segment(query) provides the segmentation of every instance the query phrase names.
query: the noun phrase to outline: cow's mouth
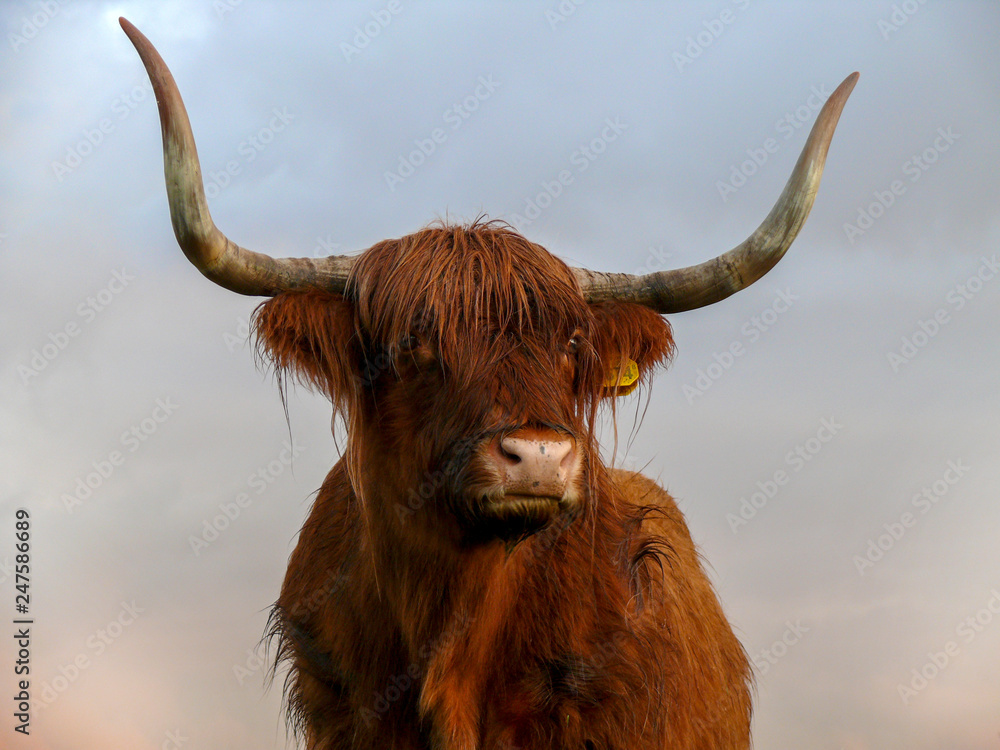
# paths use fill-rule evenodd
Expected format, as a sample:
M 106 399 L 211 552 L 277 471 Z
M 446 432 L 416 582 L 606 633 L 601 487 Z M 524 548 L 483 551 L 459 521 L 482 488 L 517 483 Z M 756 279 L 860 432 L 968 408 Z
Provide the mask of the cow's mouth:
M 476 537 L 511 539 L 533 534 L 543 529 L 557 518 L 576 509 L 580 503 L 575 493 L 570 492 L 562 496 L 526 494 L 510 492 L 498 492 L 481 496 L 476 506 L 474 532 Z
M 459 491 L 465 499 L 460 512 L 470 522 L 470 530 L 476 538 L 516 538 L 539 531 L 555 519 L 577 509 L 582 499 L 579 487 L 582 473 L 582 451 L 569 431 L 529 425 L 491 433 L 479 439 L 460 479 Z
M 546 495 L 534 495 L 511 493 L 505 493 L 497 497 L 489 497 L 484 500 L 484 511 L 488 514 L 500 518 L 522 517 L 540 515 L 550 517 L 559 511 L 564 503 L 564 498 Z

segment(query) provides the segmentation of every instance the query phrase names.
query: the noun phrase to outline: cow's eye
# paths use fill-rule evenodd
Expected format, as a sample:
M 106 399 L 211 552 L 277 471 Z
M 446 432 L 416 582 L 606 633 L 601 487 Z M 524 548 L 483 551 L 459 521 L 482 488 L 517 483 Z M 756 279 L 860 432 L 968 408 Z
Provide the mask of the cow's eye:
M 435 358 L 434 348 L 427 339 L 414 332 L 400 337 L 396 344 L 394 354 L 400 366 L 415 366 L 420 369 L 434 362 Z
M 583 339 L 582 332 L 578 331 L 575 331 L 566 344 L 566 349 L 569 354 L 575 354 L 583 344 Z
M 398 350 L 405 353 L 412 352 L 420 347 L 422 342 L 418 336 L 414 334 L 407 334 L 401 338 L 398 344 Z

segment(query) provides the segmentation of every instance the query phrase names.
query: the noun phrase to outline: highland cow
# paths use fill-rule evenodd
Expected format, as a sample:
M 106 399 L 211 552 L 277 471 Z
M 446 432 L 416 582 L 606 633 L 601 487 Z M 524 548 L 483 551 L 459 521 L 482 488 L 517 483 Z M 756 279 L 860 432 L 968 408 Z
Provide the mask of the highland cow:
M 671 330 L 662 315 L 715 303 L 763 276 L 785 253 L 811 209 L 836 122 L 858 75 L 851 75 L 822 109 L 788 184 L 766 221 L 741 245 L 701 265 L 637 277 L 572 268 L 504 223 L 479 220 L 469 225 L 434 225 L 406 237 L 380 242 L 357 256 L 279 260 L 236 246 L 215 227 L 208 211 L 193 136 L 175 82 L 149 41 L 124 19 L 120 23 L 138 50 L 156 91 L 162 128 L 167 189 L 175 234 L 186 256 L 211 280 L 238 293 L 271 297 L 255 312 L 254 329 L 260 352 L 283 378 L 297 379 L 327 396 L 348 430 L 343 455 L 327 477 L 298 539 L 272 619 L 271 632 L 289 669 L 286 686 L 290 719 L 311 750 L 355 749 L 541 750 L 744 749 L 750 747 L 751 669 L 714 593 L 679 509 L 664 490 L 640 474 L 602 465 L 594 429 L 597 412 L 648 379 L 674 352 Z

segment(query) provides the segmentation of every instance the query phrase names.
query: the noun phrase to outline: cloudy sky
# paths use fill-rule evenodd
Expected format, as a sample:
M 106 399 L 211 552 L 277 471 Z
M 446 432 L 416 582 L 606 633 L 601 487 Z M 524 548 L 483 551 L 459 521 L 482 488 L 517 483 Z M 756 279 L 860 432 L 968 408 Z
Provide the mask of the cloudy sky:
M 679 500 L 733 624 L 758 668 L 755 738 L 758 748 L 1000 749 L 1000 346 L 1000 211 L 997 207 L 1000 6 L 992 2 L 520 2 L 98 2 L 33 2 L 0 4 L 0 573 L 3 746 L 50 750 L 286 747 L 278 687 L 266 691 L 256 647 L 313 492 L 337 457 L 325 400 L 300 389 L 289 399 L 290 429 L 272 378 L 255 367 L 245 324 L 256 302 L 215 288 L 186 263 L 171 234 L 162 179 L 159 127 L 142 66 L 116 21 L 123 14 L 148 35 L 174 71 L 194 124 L 214 218 L 235 241 L 278 256 L 352 252 L 442 218 L 467 221 L 482 212 L 515 222 L 526 235 L 574 264 L 627 272 L 698 263 L 742 241 L 766 214 L 788 176 L 821 99 L 853 70 L 862 75 L 842 117 L 813 214 L 784 262 L 752 288 L 718 305 L 672 317 L 679 355 L 654 384 L 645 418 L 620 460 L 660 479 Z M 19 507 L 31 517 L 31 737 L 13 739 L 14 523 Z M 551 182 L 566 169 L 573 179 L 552 198 Z M 620 426 L 633 429 L 629 403 Z

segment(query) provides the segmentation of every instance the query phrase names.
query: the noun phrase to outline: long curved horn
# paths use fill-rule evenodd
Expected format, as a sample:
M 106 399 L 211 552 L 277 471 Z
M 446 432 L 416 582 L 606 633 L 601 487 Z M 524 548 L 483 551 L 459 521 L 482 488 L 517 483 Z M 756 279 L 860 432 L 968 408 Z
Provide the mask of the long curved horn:
M 623 273 L 604 273 L 578 268 L 572 269 L 588 302 L 615 300 L 635 302 L 649 307 L 662 314 L 686 311 L 718 302 L 758 280 L 779 261 L 792 243 L 811 210 L 820 182 L 829 145 L 842 110 L 859 77 L 857 71 L 848 76 L 832 94 L 821 110 L 790 178 L 772 210 L 757 230 L 738 246 L 711 260 L 695 266 L 637 276 Z
M 163 142 L 165 179 L 173 228 L 179 245 L 188 259 L 208 278 L 223 287 L 244 295 L 271 296 L 283 291 L 304 288 L 319 288 L 343 294 L 354 258 L 345 256 L 333 256 L 319 259 L 305 258 L 276 259 L 240 247 L 227 238 L 214 224 L 207 205 L 195 142 L 185 108 L 173 77 L 161 57 L 146 37 L 126 19 L 119 18 L 121 26 L 137 50 L 150 78 L 158 104 Z

